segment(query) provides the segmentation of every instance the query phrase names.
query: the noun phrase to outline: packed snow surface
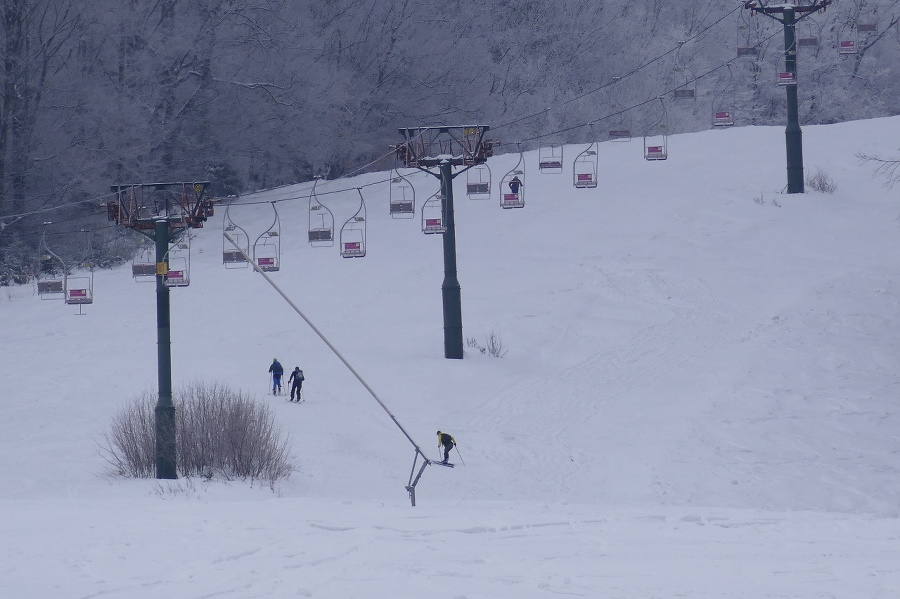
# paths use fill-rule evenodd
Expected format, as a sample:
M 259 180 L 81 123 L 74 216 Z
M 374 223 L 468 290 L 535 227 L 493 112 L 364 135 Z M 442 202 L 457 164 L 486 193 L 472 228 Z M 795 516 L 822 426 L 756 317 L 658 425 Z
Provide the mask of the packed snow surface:
M 858 153 L 899 158 L 898 117 L 804 128 L 805 171 L 826 173 L 838 191 L 786 195 L 783 128 L 750 127 L 669 137 L 667 161 L 644 161 L 640 141 L 599 143 L 599 186 L 575 190 L 571 162 L 587 146 L 565 146 L 563 174 L 540 174 L 537 151 L 526 153 L 522 209 L 500 209 L 499 183 L 520 157 L 509 153 L 491 158 L 492 200 L 467 200 L 465 173 L 454 180 L 456 238 L 466 347 L 464 360 L 444 359 L 441 289 L 443 274 L 442 237 L 421 234 L 421 207 L 438 188 L 436 177 L 407 170 L 416 192 L 416 219 L 390 218 L 388 172 L 318 183 L 317 197 L 334 215 L 336 236 L 365 200 L 366 258 L 341 259 L 338 247 L 311 247 L 307 241 L 310 183 L 243 196 L 228 213 L 255 240 L 280 215 L 282 268 L 270 277 L 345 357 L 397 420 L 397 424 L 281 296 L 253 269 L 226 269 L 222 263 L 224 206 L 191 240 L 190 286 L 171 291 L 173 376 L 177 384 L 200 380 L 231 385 L 266 403 L 292 445 L 293 475 L 272 488 L 260 482 L 123 480 L 110 476 L 98 449 L 117 411 L 156 386 L 156 298 L 153 285 L 135 283 L 128 266 L 94 273 L 94 303 L 83 308 L 40 299 L 32 286 L 2 288 L 0 357 L 6 414 L 0 428 L 0 597 L 38 599 L 87 598 L 416 597 L 467 599 L 577 597 L 615 599 L 900 598 L 900 425 L 896 413 L 900 379 L 900 201 Z M 417 446 L 437 460 L 436 429 L 455 435 L 454 468 L 425 467 L 412 507 L 407 490 Z M 271 359 L 305 370 L 304 404 L 267 394 Z M 494 340 L 502 358 L 478 351 Z

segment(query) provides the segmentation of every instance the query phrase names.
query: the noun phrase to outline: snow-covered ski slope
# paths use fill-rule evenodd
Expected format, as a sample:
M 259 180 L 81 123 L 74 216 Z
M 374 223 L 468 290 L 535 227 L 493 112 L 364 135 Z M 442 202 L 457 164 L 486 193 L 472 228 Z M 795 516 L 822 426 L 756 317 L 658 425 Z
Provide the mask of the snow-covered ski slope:
M 405 490 L 415 451 L 385 412 L 275 291 L 253 272 L 222 267 L 222 210 L 193 238 L 190 287 L 172 290 L 172 344 L 175 382 L 214 381 L 249 391 L 268 404 L 293 443 L 296 473 L 276 489 L 221 482 L 107 479 L 96 447 L 116 410 L 157 383 L 154 285 L 134 284 L 128 267 L 95 273 L 95 302 L 76 317 L 77 307 L 40 300 L 29 286 L 1 290 L 0 349 L 5 416 L 0 425 L 0 596 L 40 598 L 361 597 L 540 598 L 564 595 L 618 599 L 831 598 L 889 599 L 900 596 L 900 425 L 896 412 L 900 364 L 900 201 L 856 154 L 900 155 L 900 117 L 804 128 L 805 168 L 827 172 L 839 186 L 834 194 L 780 195 L 785 178 L 783 127 L 755 127 L 672 136 L 667 162 L 644 162 L 640 140 L 600 144 L 600 184 L 595 190 L 572 188 L 571 161 L 584 146 L 566 146 L 564 174 L 539 174 L 536 151 L 526 154 L 525 208 L 501 210 L 496 188 L 518 157 L 509 153 L 491 159 L 494 199 L 467 201 L 462 175 L 455 186 L 458 260 L 465 336 L 483 345 L 492 333 L 508 352 L 500 360 L 467 347 L 465 360 L 444 360 L 441 303 L 443 267 L 441 237 L 421 234 L 419 221 L 390 218 L 385 172 L 318 184 L 318 196 L 334 213 L 337 228 L 358 209 L 360 186 L 367 205 L 367 257 L 342 260 L 337 248 L 312 248 L 307 242 L 308 183 L 243 197 L 230 213 L 252 236 L 266 230 L 275 204 L 282 219 L 282 269 L 271 276 L 363 376 L 418 444 L 437 460 L 436 429 L 454 434 L 465 465 L 425 470 L 412 508 Z M 266 395 L 271 358 L 305 372 L 303 405 Z M 415 173 L 417 209 L 438 188 L 435 178 Z

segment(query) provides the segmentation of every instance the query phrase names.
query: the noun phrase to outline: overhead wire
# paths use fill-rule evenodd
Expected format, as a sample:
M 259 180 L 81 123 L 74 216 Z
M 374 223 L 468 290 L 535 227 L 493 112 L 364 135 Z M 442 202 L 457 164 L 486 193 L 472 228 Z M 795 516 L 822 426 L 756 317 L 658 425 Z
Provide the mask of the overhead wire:
M 570 104 L 601 91 L 639 73 L 643 70 L 682 48 L 683 45 L 701 38 L 731 15 L 744 8 L 743 4 L 739 4 L 705 27 L 666 51 L 608 82 L 537 112 L 491 127 L 494 132 L 537 117 Z M 515 142 L 517 145 L 574 130 L 620 115 L 655 101 L 673 90 L 669 89 L 647 99 L 617 111 L 599 116 L 587 122 L 577 124 Z M 114 196 L 113 192 L 99 196 L 26 212 L 4 216 L 3 219 L 15 219 L 12 223 L 4 223 L 4 228 L 24 218 L 102 200 Z M 308 194 L 292 195 L 297 192 L 292 189 L 288 197 L 253 201 L 240 201 L 241 195 L 234 197 L 229 204 L 256 205 L 265 203 L 307 200 L 312 196 L 312 187 Z M 323 196 L 346 193 L 355 189 L 369 187 L 390 182 L 389 177 L 374 182 L 337 189 L 316 191 L 316 196 Z M 337 181 L 355 176 L 393 154 L 393 149 L 331 181 Z M 735 57 L 681 84 L 695 82 L 731 64 Z M 252 196 L 264 193 L 269 194 L 280 189 L 295 188 L 298 183 L 291 183 L 265 189 L 254 191 L 244 195 Z M 777 32 L 759 41 L 762 43 L 775 36 Z M 496 144 L 502 146 L 511 144 Z
M 726 13 L 709 25 L 688 38 L 682 41 L 676 46 L 642 64 L 628 72 L 600 86 L 559 103 L 559 106 L 565 106 L 583 98 L 594 94 L 618 83 L 622 80 L 634 75 L 671 54 L 678 51 L 684 44 L 698 39 L 704 35 L 714 27 L 739 10 L 743 9 L 742 4 Z M 546 107 L 545 109 L 502 124 L 492 128 L 492 132 L 542 115 L 551 109 Z

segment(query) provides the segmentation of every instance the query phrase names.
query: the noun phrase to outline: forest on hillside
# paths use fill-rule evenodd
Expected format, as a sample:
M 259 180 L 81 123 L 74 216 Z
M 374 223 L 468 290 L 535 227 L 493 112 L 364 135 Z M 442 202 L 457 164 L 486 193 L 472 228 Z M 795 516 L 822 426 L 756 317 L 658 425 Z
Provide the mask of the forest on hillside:
M 25 280 L 35 263 L 35 247 L 43 231 L 75 259 L 89 236 L 99 263 L 115 262 L 133 243 L 124 232 L 106 223 L 104 206 L 113 183 L 210 180 L 213 195 L 223 196 L 307 180 L 318 174 L 331 179 L 360 168 L 387 169 L 394 165 L 390 146 L 399 142 L 398 126 L 488 124 L 501 152 L 534 148 L 542 144 L 604 141 L 609 130 L 627 127 L 639 133 L 665 115 L 670 134 L 708 129 L 717 107 L 728 105 L 736 125 L 785 123 L 784 90 L 774 83 L 785 59 L 783 27 L 772 18 L 748 10 L 742 0 L 483 0 L 321 0 L 313 3 L 278 0 L 93 0 L 0 0 L 0 43 L 3 49 L 0 77 L 0 284 Z M 819 124 L 900 113 L 900 0 L 834 0 L 824 12 L 812 13 L 796 25 L 801 124 Z M 848 41 L 854 44 L 852 53 L 837 50 Z

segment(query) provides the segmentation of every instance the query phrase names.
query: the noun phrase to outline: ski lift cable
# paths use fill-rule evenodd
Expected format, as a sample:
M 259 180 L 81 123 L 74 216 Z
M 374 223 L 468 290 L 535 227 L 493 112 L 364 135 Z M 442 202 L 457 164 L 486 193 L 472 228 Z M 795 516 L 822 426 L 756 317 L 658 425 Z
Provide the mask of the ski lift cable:
M 17 222 L 27 217 L 36 215 L 49 213 L 58 210 L 79 205 L 103 200 L 115 196 L 114 192 L 90 198 L 71 202 L 67 202 L 56 206 L 48 207 L 44 207 L 25 212 L 13 214 L 3 215 L 1 219 L 12 219 L 11 222 L 5 222 L 0 229 L 0 234 L 8 227 L 13 225 Z M 76 217 L 69 220 L 76 220 L 80 218 L 88 218 L 89 216 Z M 48 200 L 43 203 L 45 204 L 51 200 Z
M 676 46 L 640 65 L 631 71 L 608 82 L 598 87 L 562 102 L 558 106 L 564 106 L 605 89 L 628 77 L 636 74 L 669 55 L 680 50 L 687 43 L 699 39 L 719 24 L 739 10 L 743 10 L 743 4 L 724 14 L 707 26 L 685 40 L 680 40 Z M 553 107 L 547 107 L 542 110 L 493 127 L 492 132 L 543 115 Z M 388 152 L 365 164 L 341 176 L 337 180 L 354 176 L 374 164 L 392 154 Z M 612 117 L 642 106 L 655 100 L 657 96 L 622 110 L 594 120 L 601 120 Z M 580 124 L 521 141 L 530 141 L 580 128 L 585 124 Z M 278 201 L 287 201 L 305 199 L 309 199 L 310 195 L 283 198 Z M 332 193 L 344 193 L 354 188 L 347 188 L 324 192 L 320 192 L 324 195 Z M 721 68 L 724 64 L 687 82 L 693 82 Z M 289 184 L 264 190 L 257 190 L 254 194 L 290 186 L 296 184 Z M 241 202 L 247 205 L 266 203 L 272 200 L 251 202 Z M 363 185 L 365 186 L 382 184 L 390 180 L 384 180 Z M 424 132 L 417 135 L 424 135 Z
M 674 47 L 640 65 L 632 70 L 617 78 L 598 87 L 561 102 L 557 105 L 561 107 L 603 90 L 613 85 L 626 78 L 636 74 L 642 70 L 671 54 L 678 51 L 685 43 L 697 40 L 704 35 L 714 27 L 739 10 L 743 10 L 743 4 L 731 10 L 706 27 L 687 39 L 681 41 Z M 535 118 L 547 112 L 550 108 L 546 108 L 542 110 L 491 128 L 494 131 L 528 120 Z
M 517 143 L 523 143 L 554 136 L 591 125 L 599 121 L 603 121 L 655 102 L 661 97 L 673 92 L 677 88 L 671 88 L 653 96 L 648 99 L 617 111 L 593 118 L 589 121 L 524 139 Z M 728 66 L 737 59 L 733 58 L 728 61 L 716 66 L 684 83 L 691 83 L 708 76 L 717 71 Z M 512 144 L 497 144 L 503 146 Z
M 737 11 L 744 9 L 742 5 L 726 13 L 698 32 L 662 54 L 649 60 L 631 71 L 605 84 L 559 103 L 559 106 L 564 106 L 605 89 L 628 77 L 632 76 L 681 48 L 685 43 L 697 40 L 717 25 Z M 13 219 L 12 222 L 6 222 L 0 231 L 26 217 L 50 212 L 68 207 L 99 201 L 115 196 L 114 192 L 87 199 L 66 203 L 56 206 L 3 216 L 3 219 Z M 371 161 L 352 170 L 335 180 L 351 177 L 363 171 L 379 161 L 391 155 L 394 152 L 387 152 Z M 493 127 L 494 131 L 531 119 L 546 113 L 551 108 L 546 108 L 540 111 Z M 642 106 L 653 101 L 656 97 L 614 113 L 593 120 L 603 120 Z M 586 124 L 580 124 L 524 140 L 529 141 L 583 127 Z M 253 192 L 253 194 L 272 191 L 296 185 L 292 183 Z M 308 199 L 309 195 L 293 196 L 277 200 L 286 201 Z M 702 78 L 724 66 L 723 64 L 691 80 L 692 82 Z M 341 193 L 354 189 L 350 188 L 328 191 L 321 194 Z M 273 200 L 239 203 L 248 205 L 268 203 Z M 364 185 L 365 186 L 383 184 L 389 180 L 382 180 Z M 777 32 L 759 42 L 766 41 L 777 34 Z
M 390 183 L 391 177 L 381 178 L 375 181 L 350 187 L 346 187 L 325 191 L 316 190 L 315 196 L 323 196 L 347 193 L 352 190 L 375 186 Z M 312 196 L 312 187 L 306 195 L 297 195 L 274 200 L 274 202 L 286 202 L 304 200 L 309 200 Z M 263 200 L 239 202 L 240 205 L 247 206 L 273 203 L 273 200 Z M 239 198 L 235 198 L 231 203 L 236 203 Z M 261 190 L 253 194 L 264 192 L 269 190 Z M 416 173 L 411 173 L 404 176 L 410 176 Z M 332 181 L 338 181 L 341 179 L 336 179 Z
M 249 257 L 228 232 L 223 232 L 224 237 L 253 265 L 254 270 L 262 276 L 296 312 L 357 379 L 388 415 L 413 446 L 417 454 L 422 456 L 427 463 L 432 463 L 422 450 L 371 387 L 350 363 L 318 328 L 272 279 L 268 274 L 251 261 Z
M 559 103 L 560 107 L 594 94 L 611 86 L 626 78 L 636 74 L 669 55 L 679 50 L 684 44 L 699 39 L 720 23 L 739 10 L 743 10 L 743 4 L 727 12 L 710 24 L 685 40 L 681 40 L 676 46 L 640 65 L 631 71 L 617 78 L 598 87 Z M 527 120 L 532 119 L 549 111 L 553 107 L 549 107 L 542 110 L 496 126 L 491 128 L 493 132 Z M 341 176 L 337 180 L 354 176 L 393 153 L 388 152 L 365 164 Z M 278 189 L 291 186 L 296 184 L 287 184 L 282 186 L 256 191 L 254 194 Z M 579 128 L 584 125 L 577 125 L 559 131 L 546 134 L 547 136 Z M 285 198 L 281 201 L 286 201 L 298 199 L 308 199 L 310 195 Z M 349 188 L 322 193 L 340 193 L 348 191 L 353 188 Z M 636 108 L 656 99 L 654 98 L 631 107 L 629 109 Z M 601 120 L 629 110 L 625 110 L 595 120 Z M 270 200 L 254 202 L 244 202 L 248 205 L 268 202 Z M 380 181 L 366 185 L 382 184 L 387 181 Z M 525 141 L 541 138 L 535 137 Z M 424 135 L 424 131 L 418 135 Z
M 678 87 L 698 81 L 724 68 L 729 68 L 739 57 L 732 57 L 732 58 L 690 79 L 685 81 L 678 86 L 665 90 L 643 101 L 621 109 L 617 111 L 596 117 L 587 122 L 581 123 L 521 140 L 515 144 L 523 143 L 557 135 L 588 126 L 594 123 L 615 117 L 654 102 L 659 98 L 674 92 Z M 765 42 L 779 35 L 780 32 L 776 32 L 761 40 L 760 44 Z M 501 143 L 497 146 L 511 146 L 511 143 Z

